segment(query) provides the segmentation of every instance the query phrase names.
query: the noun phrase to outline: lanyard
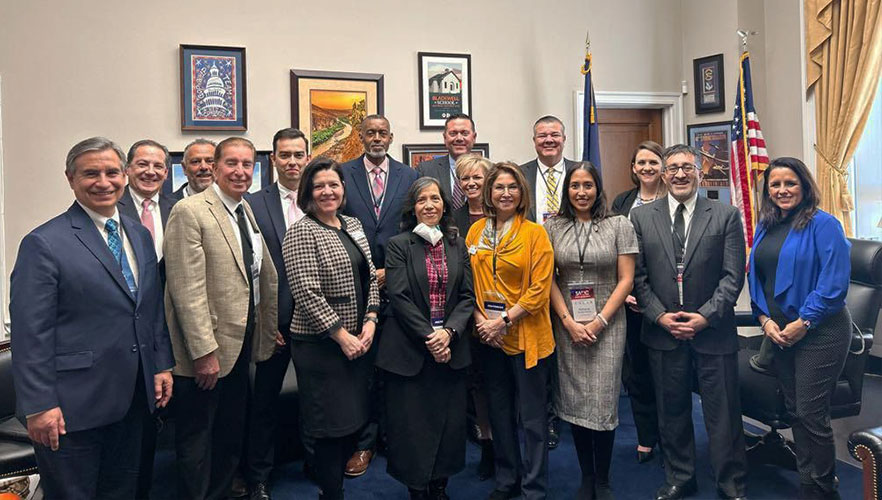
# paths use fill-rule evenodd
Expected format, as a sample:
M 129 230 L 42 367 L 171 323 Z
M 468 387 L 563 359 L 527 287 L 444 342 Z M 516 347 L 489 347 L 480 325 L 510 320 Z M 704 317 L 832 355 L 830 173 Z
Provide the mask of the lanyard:
M 442 244 L 442 255 L 440 261 L 436 264 L 436 260 L 431 256 L 432 248 L 429 249 L 429 259 L 432 270 L 435 274 L 439 285 L 443 280 L 443 272 L 446 266 L 446 257 L 445 253 L 443 249 L 443 241 Z
M 369 171 L 367 176 L 368 178 L 369 190 L 374 208 L 375 212 L 379 211 L 383 202 L 386 192 L 385 179 L 384 184 L 383 194 L 378 197 L 375 196 L 373 188 L 374 183 L 377 177 L 383 176 L 383 171 L 381 170 L 372 181 Z
M 591 234 L 593 227 L 593 221 L 589 223 L 586 231 L 583 224 L 576 220 L 573 221 L 575 229 L 575 234 L 579 258 L 580 270 L 580 280 L 583 276 L 584 259 L 590 240 Z M 580 233 L 587 233 L 583 243 L 580 244 Z
M 497 276 L 497 244 L 498 246 L 497 237 L 497 221 L 495 217 L 491 219 L 488 218 L 488 222 L 490 222 L 493 224 L 492 261 L 492 268 L 494 283 L 496 283 L 498 279 Z
M 549 170 L 554 170 L 553 168 L 549 168 L 543 173 L 540 167 L 539 169 L 539 173 L 542 178 L 544 183 L 546 187 L 546 196 L 550 191 L 557 199 L 557 190 L 560 184 L 561 179 L 557 179 L 557 181 L 553 187 L 549 185 L 547 176 Z

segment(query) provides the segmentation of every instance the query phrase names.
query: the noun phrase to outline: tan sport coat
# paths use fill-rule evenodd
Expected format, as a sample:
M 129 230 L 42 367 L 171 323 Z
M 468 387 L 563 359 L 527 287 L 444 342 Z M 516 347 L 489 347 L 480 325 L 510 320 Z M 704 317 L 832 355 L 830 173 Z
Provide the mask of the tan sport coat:
M 165 231 L 163 248 L 167 278 L 165 294 L 166 316 L 176 362 L 175 375 L 194 377 L 193 360 L 214 351 L 219 361 L 221 378 L 229 374 L 242 348 L 247 318 L 249 291 L 246 270 L 234 231 L 239 231 L 231 222 L 227 211 L 214 189 L 210 188 L 198 194 L 179 201 L 172 210 Z M 277 274 L 265 242 L 262 242 L 262 263 L 259 275 L 259 305 L 255 312 L 256 319 L 252 345 L 252 361 L 264 361 L 274 352 L 277 327 Z M 255 233 L 259 231 L 250 207 L 243 199 L 246 214 Z

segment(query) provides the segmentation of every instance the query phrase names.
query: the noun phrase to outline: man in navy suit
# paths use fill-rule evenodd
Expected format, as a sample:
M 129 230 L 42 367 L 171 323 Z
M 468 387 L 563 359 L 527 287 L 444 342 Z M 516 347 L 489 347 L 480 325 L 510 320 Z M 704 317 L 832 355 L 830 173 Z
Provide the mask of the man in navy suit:
M 345 201 L 344 214 L 358 218 L 364 229 L 370 248 L 373 263 L 376 269 L 381 296 L 380 324 L 375 335 L 380 336 L 384 316 L 383 311 L 388 302 L 385 296 L 385 247 L 388 240 L 400 232 L 402 206 L 411 185 L 419 176 L 416 171 L 390 157 L 387 152 L 393 138 L 389 121 L 382 115 L 368 115 L 362 122 L 358 132 L 366 154 L 341 165 L 345 187 Z M 363 475 L 372 459 L 378 432 L 376 420 L 379 402 L 378 391 L 374 389 L 374 416 L 361 433 L 356 451 L 346 465 L 346 474 L 351 477 Z
M 465 195 L 461 189 L 455 173 L 455 162 L 461 155 L 471 153 L 477 137 L 474 120 L 467 114 L 460 113 L 452 115 L 445 120 L 445 128 L 442 135 L 448 154 L 434 159 L 421 162 L 417 168 L 419 175 L 431 177 L 439 180 L 443 191 L 451 201 L 454 210 L 458 210 L 466 202 Z
M 116 206 L 125 186 L 124 155 L 119 147 L 107 139 L 96 137 L 77 143 L 67 155 L 66 176 L 77 200 L 68 210 L 32 231 L 22 240 L 11 278 L 11 317 L 14 379 L 18 417 L 24 419 L 35 450 L 46 498 L 134 498 L 140 458 L 141 435 L 144 421 L 156 407 L 164 407 L 171 396 L 174 359 L 165 320 L 156 254 L 149 232 L 137 221 L 120 214 Z
M 270 158 L 279 180 L 258 192 L 245 196 L 251 206 L 258 226 L 264 238 L 279 277 L 278 294 L 278 329 L 281 333 L 277 339 L 278 349 L 270 359 L 256 363 L 249 423 L 246 453 L 243 462 L 243 471 L 250 490 L 252 500 L 269 500 L 267 483 L 273 466 L 274 450 L 274 438 L 278 413 L 276 404 L 290 360 L 283 335 L 288 335 L 293 311 L 293 298 L 287 278 L 282 253 L 282 244 L 288 227 L 304 215 L 297 205 L 297 196 L 301 174 L 310 159 L 308 152 L 308 142 L 302 131 L 291 128 L 286 128 L 278 131 L 273 138 L 273 151 Z

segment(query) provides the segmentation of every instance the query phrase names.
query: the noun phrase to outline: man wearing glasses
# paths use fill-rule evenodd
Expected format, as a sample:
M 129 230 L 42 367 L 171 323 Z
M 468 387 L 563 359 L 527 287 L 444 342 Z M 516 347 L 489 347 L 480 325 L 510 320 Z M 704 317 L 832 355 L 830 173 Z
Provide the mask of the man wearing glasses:
M 697 196 L 701 177 L 700 152 L 686 145 L 673 145 L 664 152 L 663 180 L 668 188 L 668 196 L 633 210 L 630 215 L 640 243 L 633 293 L 644 313 L 641 340 L 647 347 L 658 400 L 660 437 L 667 481 L 656 493 L 656 499 L 677 499 L 696 494 L 695 450 L 692 420 L 692 382 L 696 373 L 709 440 L 709 453 L 716 480 L 717 491 L 721 498 L 742 498 L 745 494 L 746 459 L 737 376 L 737 354 L 738 346 L 734 307 L 744 281 L 745 251 L 740 217 L 736 208 Z

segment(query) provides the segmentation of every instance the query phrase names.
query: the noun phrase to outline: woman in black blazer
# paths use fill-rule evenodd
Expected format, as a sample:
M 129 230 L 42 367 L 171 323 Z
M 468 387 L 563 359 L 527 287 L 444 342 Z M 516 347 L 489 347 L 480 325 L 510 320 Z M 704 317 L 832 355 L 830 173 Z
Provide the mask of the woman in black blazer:
M 654 456 L 653 449 L 658 441 L 658 422 L 653 382 L 650 370 L 647 350 L 640 340 L 642 315 L 633 295 L 629 295 L 626 300 L 626 322 L 627 326 L 626 345 L 622 374 L 622 379 L 630 398 L 632 411 L 638 435 L 637 458 L 640 463 L 649 461 Z M 627 217 L 632 209 L 665 196 L 666 190 L 661 178 L 663 147 L 652 141 L 644 141 L 635 148 L 630 165 L 630 177 L 636 187 L 618 195 L 613 202 L 611 208 L 613 212 Z
M 466 369 L 471 360 L 467 332 L 474 306 L 470 263 L 463 239 L 457 236 L 451 215 L 451 208 L 436 178 L 422 177 L 413 184 L 408 193 L 402 217 L 402 233 L 388 241 L 386 251 L 386 288 L 392 310 L 379 342 L 376 364 L 383 371 L 387 427 L 387 472 L 408 487 L 412 498 L 446 499 L 447 479 L 464 468 L 466 439 Z

